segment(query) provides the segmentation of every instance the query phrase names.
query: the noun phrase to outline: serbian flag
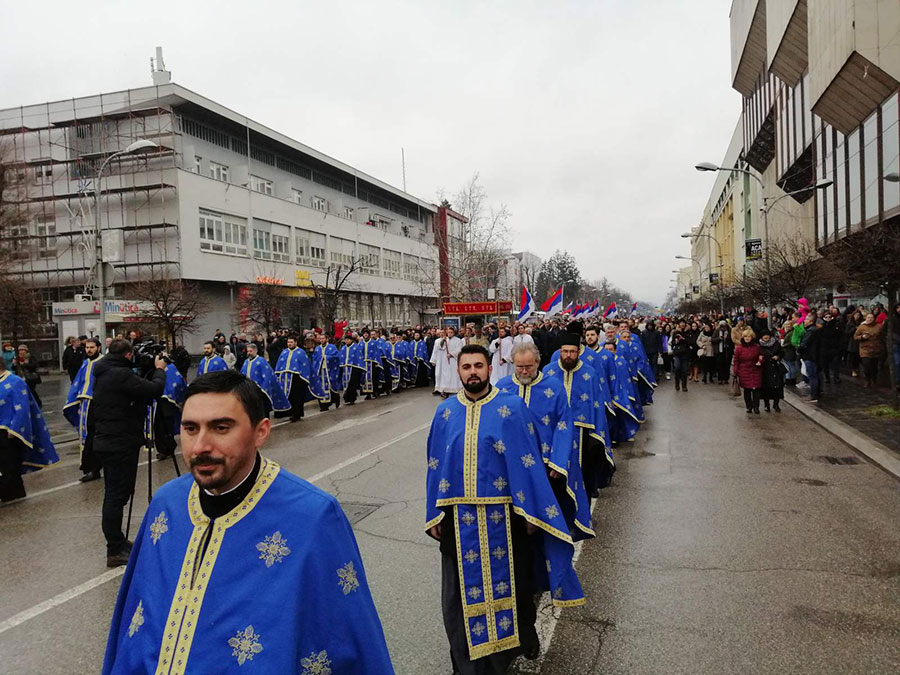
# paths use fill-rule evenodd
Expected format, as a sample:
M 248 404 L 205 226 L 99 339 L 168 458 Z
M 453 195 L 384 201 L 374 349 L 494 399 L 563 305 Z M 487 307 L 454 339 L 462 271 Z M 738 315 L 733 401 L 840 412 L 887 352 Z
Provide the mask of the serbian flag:
M 563 304 L 563 289 L 561 286 L 557 291 L 546 300 L 541 307 L 541 310 L 545 312 L 545 318 L 548 318 L 560 312 Z
M 638 304 L 637 302 L 634 302 L 631 309 L 630 314 L 632 316 L 636 313 Z
M 576 304 L 572 310 L 570 318 L 574 319 L 578 317 L 583 311 L 583 306 L 578 304 Z
M 567 315 L 572 313 L 576 306 L 575 305 L 574 301 L 571 301 L 562 312 L 562 314 Z
M 613 315 L 617 313 L 616 303 L 612 302 L 606 309 L 603 315 L 604 318 L 608 318 Z
M 599 301 L 595 299 L 595 301 L 591 304 L 589 309 L 587 315 L 591 317 L 596 316 L 599 310 Z
M 518 321 L 523 322 L 527 320 L 534 312 L 536 308 L 535 304 L 527 288 L 523 285 L 520 303 L 520 311 L 517 318 Z

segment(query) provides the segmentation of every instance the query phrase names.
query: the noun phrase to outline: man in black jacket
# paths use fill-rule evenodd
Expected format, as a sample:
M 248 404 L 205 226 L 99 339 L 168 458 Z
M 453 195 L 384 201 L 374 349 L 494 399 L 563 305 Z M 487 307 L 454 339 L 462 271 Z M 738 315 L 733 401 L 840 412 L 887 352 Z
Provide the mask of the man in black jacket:
M 110 344 L 108 355 L 98 361 L 93 371 L 95 379 L 91 409 L 94 426 L 93 450 L 102 463 L 105 488 L 102 512 L 102 529 L 107 542 L 107 567 L 114 567 L 126 564 L 131 547 L 122 530 L 123 510 L 134 490 L 139 453 L 144 441 L 144 425 L 147 407 L 151 400 L 162 395 L 166 383 L 165 360 L 158 355 L 154 363 L 156 369 L 151 380 L 143 379 L 132 371 L 133 348 L 129 340 L 117 339 Z
M 656 379 L 659 380 L 659 372 L 658 359 L 659 355 L 662 350 L 662 340 L 660 332 L 656 330 L 655 324 L 651 321 L 648 321 L 644 331 L 640 334 L 640 338 L 650 364 L 652 370 Z
M 63 354 L 62 361 L 63 368 L 68 374 L 70 378 L 70 383 L 73 382 L 85 358 L 85 353 L 84 344 L 87 339 L 84 335 L 77 338 L 73 337 L 65 349 Z

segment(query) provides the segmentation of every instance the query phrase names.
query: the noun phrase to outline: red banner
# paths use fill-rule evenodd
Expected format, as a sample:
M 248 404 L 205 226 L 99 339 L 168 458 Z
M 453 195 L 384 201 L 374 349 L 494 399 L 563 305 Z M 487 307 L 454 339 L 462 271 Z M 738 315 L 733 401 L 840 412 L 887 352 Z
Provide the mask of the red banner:
M 512 311 L 513 303 L 510 301 L 489 301 L 485 302 L 463 302 L 459 303 L 443 302 L 443 313 L 446 315 L 470 315 L 507 313 Z

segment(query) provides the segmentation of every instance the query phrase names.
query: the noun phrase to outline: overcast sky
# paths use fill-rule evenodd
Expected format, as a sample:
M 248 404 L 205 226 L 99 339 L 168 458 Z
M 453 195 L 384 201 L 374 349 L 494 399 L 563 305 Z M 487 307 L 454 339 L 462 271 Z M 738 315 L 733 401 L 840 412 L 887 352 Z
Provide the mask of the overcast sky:
M 698 160 L 721 161 L 738 118 L 741 98 L 730 87 L 728 2 L 724 0 L 509 0 L 492 2 L 412 0 L 237 2 L 45 2 L 6 4 L 0 30 L 0 108 L 150 85 L 149 59 L 160 44 L 174 81 L 393 185 L 401 186 L 401 146 L 406 150 L 407 191 L 432 202 L 441 188 L 452 194 L 477 170 L 493 203 L 506 203 L 512 213 L 513 250 L 528 249 L 546 259 L 557 247 L 573 252 L 586 279 L 606 276 L 641 299 L 660 303 L 668 290 L 676 256 L 690 250 L 680 234 L 699 221 L 715 176 L 692 170 Z

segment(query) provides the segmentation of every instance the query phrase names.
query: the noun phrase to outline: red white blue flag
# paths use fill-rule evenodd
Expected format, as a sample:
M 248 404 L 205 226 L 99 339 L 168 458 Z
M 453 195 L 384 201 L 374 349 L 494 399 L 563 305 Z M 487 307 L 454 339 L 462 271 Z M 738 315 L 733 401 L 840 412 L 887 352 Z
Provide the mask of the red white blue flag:
M 535 304 L 527 288 L 523 285 L 520 303 L 520 311 L 517 318 L 518 321 L 523 322 L 527 320 L 534 312 L 536 308 Z
M 544 318 L 548 318 L 558 313 L 562 310 L 563 300 L 563 289 L 561 286 L 556 292 L 549 297 L 541 307 L 542 311 L 546 313 Z

